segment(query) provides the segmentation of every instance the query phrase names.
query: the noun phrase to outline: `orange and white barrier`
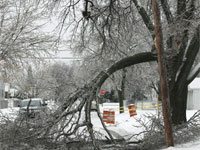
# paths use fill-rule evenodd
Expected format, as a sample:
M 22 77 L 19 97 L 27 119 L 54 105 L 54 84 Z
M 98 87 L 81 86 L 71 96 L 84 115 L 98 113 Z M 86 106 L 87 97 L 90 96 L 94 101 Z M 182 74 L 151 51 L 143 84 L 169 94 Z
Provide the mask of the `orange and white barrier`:
M 104 110 L 103 113 L 103 121 L 107 123 L 108 119 L 109 111 L 108 110 Z
M 104 110 L 103 113 L 103 121 L 109 124 L 115 124 L 115 111 L 113 110 Z
M 130 105 L 128 106 L 130 117 L 137 115 L 135 105 L 131 104 L 133 105 Z

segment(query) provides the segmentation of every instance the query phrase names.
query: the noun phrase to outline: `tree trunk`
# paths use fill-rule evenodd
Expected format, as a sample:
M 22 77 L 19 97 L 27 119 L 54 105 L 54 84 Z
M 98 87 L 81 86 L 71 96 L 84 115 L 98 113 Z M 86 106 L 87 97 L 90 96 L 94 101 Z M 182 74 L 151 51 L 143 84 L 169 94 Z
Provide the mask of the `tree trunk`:
M 186 51 L 185 58 L 185 59 L 180 66 L 180 73 L 179 70 L 174 70 L 173 72 L 177 71 L 176 72 L 177 79 L 174 78 L 174 84 L 171 84 L 170 87 L 170 103 L 172 110 L 172 121 L 174 125 L 176 125 L 184 123 L 187 121 L 186 118 L 187 97 L 187 92 L 188 94 L 187 87 L 189 83 L 190 83 L 188 77 L 191 72 L 192 68 L 195 58 L 199 51 L 200 44 L 199 39 L 200 35 L 199 34 L 200 30 L 200 26 L 199 25 L 196 29 L 192 39 L 191 38 L 191 42 L 188 43 L 189 45 Z M 172 79 L 172 77 L 169 78 Z
M 188 95 L 187 86 L 185 86 L 180 89 L 174 88 L 170 93 L 170 101 L 172 114 L 171 118 L 172 116 L 172 121 L 174 125 L 178 125 L 186 122 L 187 121 L 186 118 L 187 99 L 187 93 Z
M 120 89 L 117 90 L 118 94 L 119 104 L 120 108 L 119 109 L 120 113 L 124 113 L 124 106 L 123 102 L 125 95 L 125 87 L 126 73 L 126 69 L 122 69 L 122 78 L 121 85 Z
M 124 109 L 123 100 L 123 93 L 121 89 L 119 89 L 117 90 L 118 94 L 119 106 L 119 111 L 120 113 L 124 113 Z

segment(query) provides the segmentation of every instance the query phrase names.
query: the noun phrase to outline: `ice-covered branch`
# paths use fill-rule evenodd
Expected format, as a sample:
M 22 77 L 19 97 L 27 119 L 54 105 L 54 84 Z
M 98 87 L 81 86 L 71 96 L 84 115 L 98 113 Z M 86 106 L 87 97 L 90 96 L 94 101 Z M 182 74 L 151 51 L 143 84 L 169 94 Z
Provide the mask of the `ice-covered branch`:
M 188 84 L 193 81 L 193 80 L 200 72 L 200 63 L 198 63 L 190 73 L 187 78 L 187 80 Z
M 144 22 L 144 23 L 148 29 L 151 34 L 152 34 L 152 38 L 154 39 L 155 37 L 154 30 L 154 26 L 149 16 L 145 10 L 144 7 L 143 7 L 139 5 L 137 0 L 132 0 L 132 1 L 135 5 L 137 9 L 139 14 L 141 15 L 142 19 Z
M 200 44 L 199 39 L 200 35 L 199 35 L 200 30 L 200 26 L 199 24 L 195 31 L 195 34 L 194 34 L 189 46 L 188 45 L 188 50 L 186 51 L 185 58 L 186 58 L 183 63 L 183 65 L 181 69 L 179 74 L 178 75 L 177 81 L 176 81 L 179 86 L 180 87 L 188 83 L 187 80 L 191 71 L 192 66 L 194 62 L 195 58 L 197 55 L 199 51 Z
M 170 8 L 168 3 L 169 2 L 165 0 L 161 0 L 161 5 L 163 9 L 163 11 L 166 17 L 168 23 L 171 24 L 173 21 L 173 16 L 170 10 Z

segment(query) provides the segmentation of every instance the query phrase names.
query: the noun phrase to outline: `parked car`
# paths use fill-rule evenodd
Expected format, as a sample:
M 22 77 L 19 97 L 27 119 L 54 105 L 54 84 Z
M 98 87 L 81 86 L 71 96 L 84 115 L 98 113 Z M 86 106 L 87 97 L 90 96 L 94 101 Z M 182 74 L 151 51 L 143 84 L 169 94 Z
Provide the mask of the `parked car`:
M 37 114 L 38 116 L 41 112 L 45 112 L 47 108 L 46 105 L 47 107 L 47 105 L 43 99 L 41 98 L 32 98 L 30 99 L 25 99 L 21 101 L 19 113 L 21 114 L 19 115 L 29 116 L 27 117 L 34 118 Z

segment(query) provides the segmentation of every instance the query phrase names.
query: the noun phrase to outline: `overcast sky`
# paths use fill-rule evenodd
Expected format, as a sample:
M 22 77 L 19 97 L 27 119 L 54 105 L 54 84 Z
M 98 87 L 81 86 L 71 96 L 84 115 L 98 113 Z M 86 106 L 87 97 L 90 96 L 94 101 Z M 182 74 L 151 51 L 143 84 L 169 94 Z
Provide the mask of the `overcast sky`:
M 52 54 L 53 54 L 52 58 L 50 57 L 44 57 L 47 59 L 51 59 L 55 58 L 55 61 L 60 61 L 69 63 L 70 62 L 77 59 L 77 57 L 73 56 L 72 51 L 70 48 L 70 46 L 64 45 L 60 45 L 58 51 L 54 53 L 53 51 Z M 53 33 L 57 34 L 59 33 L 58 30 L 57 26 L 58 24 L 58 20 L 53 18 L 50 22 L 41 21 L 40 24 L 44 24 L 45 22 L 45 24 L 42 29 L 42 31 L 46 33 L 51 33 L 49 34 Z M 65 34 L 65 37 L 69 37 L 69 38 L 71 37 L 67 36 L 66 35 L 71 35 L 66 33 Z M 66 39 L 64 40 L 68 40 L 70 39 Z M 62 38 L 64 38 L 63 36 Z

